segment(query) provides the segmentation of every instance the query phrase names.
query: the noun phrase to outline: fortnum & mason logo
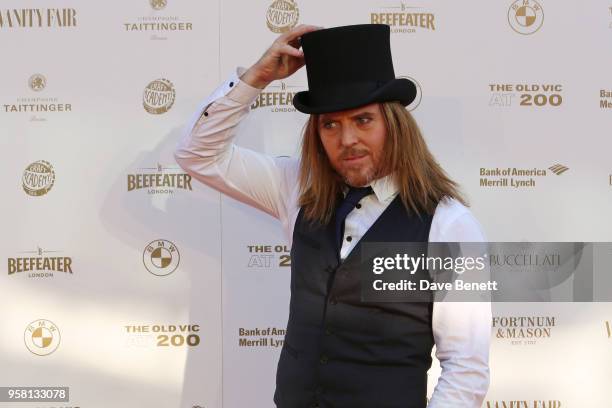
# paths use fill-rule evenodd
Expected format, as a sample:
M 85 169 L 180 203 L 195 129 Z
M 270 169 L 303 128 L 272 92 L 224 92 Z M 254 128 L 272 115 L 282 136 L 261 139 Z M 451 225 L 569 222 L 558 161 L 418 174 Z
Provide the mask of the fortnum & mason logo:
M 61 338 L 59 328 L 52 322 L 45 319 L 40 319 L 30 323 L 27 327 L 24 333 L 24 342 L 29 351 L 38 356 L 45 356 L 54 352 L 59 346 Z
M 556 316 L 493 316 L 492 326 L 494 331 L 494 335 L 496 339 L 509 341 L 511 345 L 535 345 L 540 339 L 550 339 L 556 326 Z
M 151 114 L 157 115 L 165 113 L 173 106 L 176 95 L 173 84 L 169 80 L 162 78 L 150 82 L 145 88 L 143 94 L 143 106 L 146 111 Z
M 397 5 L 380 7 L 380 11 L 370 13 L 370 23 L 375 24 L 384 24 L 389 25 L 391 34 L 398 33 L 404 33 L 411 34 L 420 31 L 436 31 L 435 14 L 429 11 L 425 11 L 424 7 L 416 6 L 409 6 L 402 2 Z
M 515 0 L 510 6 L 508 10 L 508 21 L 512 29 L 519 34 L 528 35 L 535 33 L 541 28 L 544 20 L 544 14 L 542 6 L 536 0 Z
M 29 196 L 41 196 L 47 194 L 54 185 L 55 175 L 53 168 L 49 162 L 42 160 L 40 160 L 28 165 L 24 171 L 22 178 L 22 188 Z
M 175 244 L 167 240 L 159 239 L 149 243 L 145 248 L 143 252 L 143 262 L 146 269 L 152 274 L 158 276 L 166 276 L 174 272 L 178 267 L 180 260 L 180 254 Z
M 296 26 L 299 20 L 299 11 L 298 6 L 295 0 L 274 0 L 272 4 L 268 7 L 266 15 L 266 22 L 268 29 L 274 33 L 284 33 L 289 31 Z

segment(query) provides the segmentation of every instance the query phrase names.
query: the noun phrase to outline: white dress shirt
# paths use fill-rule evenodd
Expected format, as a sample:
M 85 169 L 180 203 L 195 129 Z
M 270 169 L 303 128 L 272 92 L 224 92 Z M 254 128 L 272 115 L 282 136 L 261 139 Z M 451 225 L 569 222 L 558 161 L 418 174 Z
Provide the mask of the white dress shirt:
M 175 150 L 175 160 L 192 177 L 213 188 L 244 203 L 257 208 L 280 220 L 287 239 L 291 245 L 294 225 L 299 211 L 298 202 L 299 195 L 298 184 L 299 158 L 275 157 L 233 144 L 237 124 L 250 112 L 250 107 L 261 91 L 240 80 L 245 68 L 239 67 L 209 97 L 204 100 L 187 125 L 183 136 Z M 435 354 L 442 370 L 428 407 L 433 408 L 480 408 L 489 386 L 489 369 L 488 365 L 491 325 L 491 305 L 487 302 L 433 302 L 432 326 L 436 350 Z M 434 213 L 429 236 L 429 242 L 486 242 L 484 230 L 467 207 L 455 200 L 446 198 L 439 203 Z M 344 259 L 399 192 L 391 177 L 383 177 L 371 183 L 374 192 L 360 201 L 361 206 L 350 212 L 345 221 L 345 238 L 350 235 L 352 240 L 343 239 L 340 257 Z

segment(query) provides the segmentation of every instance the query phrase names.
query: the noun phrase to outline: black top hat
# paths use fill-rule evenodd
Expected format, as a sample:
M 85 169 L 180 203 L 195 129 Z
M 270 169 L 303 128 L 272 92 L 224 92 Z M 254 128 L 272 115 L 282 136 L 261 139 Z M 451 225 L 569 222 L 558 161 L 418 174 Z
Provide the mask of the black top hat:
M 390 27 L 385 24 L 361 24 L 321 29 L 301 35 L 301 45 L 304 53 L 309 91 L 298 92 L 293 99 L 293 104 L 298 111 L 309 114 L 316 114 L 350 109 L 375 102 L 398 101 L 407 107 L 416 97 L 416 85 L 407 78 L 395 78 L 390 47 Z

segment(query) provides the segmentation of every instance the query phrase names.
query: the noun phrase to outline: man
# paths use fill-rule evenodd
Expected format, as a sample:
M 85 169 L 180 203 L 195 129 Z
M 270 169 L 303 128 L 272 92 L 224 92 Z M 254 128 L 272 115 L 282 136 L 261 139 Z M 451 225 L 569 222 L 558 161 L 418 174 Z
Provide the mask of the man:
M 480 408 L 489 384 L 488 355 L 491 319 L 490 304 L 429 302 L 381 303 L 360 301 L 359 254 L 361 242 L 460 242 L 485 240 L 481 226 L 464 204 L 454 182 L 448 178 L 428 150 L 414 120 L 404 107 L 414 100 L 417 90 L 411 81 L 394 77 L 389 41 L 389 26 L 365 24 L 325 29 L 304 24 L 278 37 L 264 55 L 246 71 L 241 67 L 204 102 L 175 151 L 176 162 L 194 178 L 242 202 L 255 207 L 279 219 L 292 246 L 291 296 L 288 326 L 277 369 L 275 402 L 280 408 L 316 407 L 359 408 L 399 407 L 418 408 L 426 407 L 427 375 L 434 343 L 443 370 L 428 406 L 435 408 Z M 310 114 L 304 132 L 300 159 L 272 157 L 232 144 L 235 127 L 248 113 L 252 102 L 270 82 L 290 76 L 306 64 L 309 90 L 296 94 L 293 103 L 299 111 Z

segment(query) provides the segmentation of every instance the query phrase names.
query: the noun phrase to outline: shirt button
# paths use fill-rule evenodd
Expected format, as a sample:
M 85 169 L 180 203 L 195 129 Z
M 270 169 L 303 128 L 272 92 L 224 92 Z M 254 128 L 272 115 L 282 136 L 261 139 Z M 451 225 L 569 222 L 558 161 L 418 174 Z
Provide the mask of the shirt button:
M 323 393 L 323 388 L 319 386 L 319 387 L 316 388 L 315 391 L 316 394 L 319 395 Z
M 352 241 L 352 236 L 347 236 L 346 239 L 349 243 L 350 242 Z
M 327 364 L 328 360 L 328 357 L 326 355 L 322 355 L 320 358 L 320 363 L 323 364 Z
M 333 333 L 329 327 L 326 327 L 325 332 L 326 335 L 332 335 Z
M 330 300 L 330 304 L 335 305 L 337 304 L 337 300 L 335 298 L 331 298 Z
M 231 87 L 233 87 L 234 83 L 232 82 L 230 82 L 229 85 Z
M 204 112 L 204 114 L 203 112 L 204 116 L 208 116 L 208 112 Z
M 356 208 L 359 209 L 361 208 L 361 204 L 359 202 L 357 205 L 356 203 Z

